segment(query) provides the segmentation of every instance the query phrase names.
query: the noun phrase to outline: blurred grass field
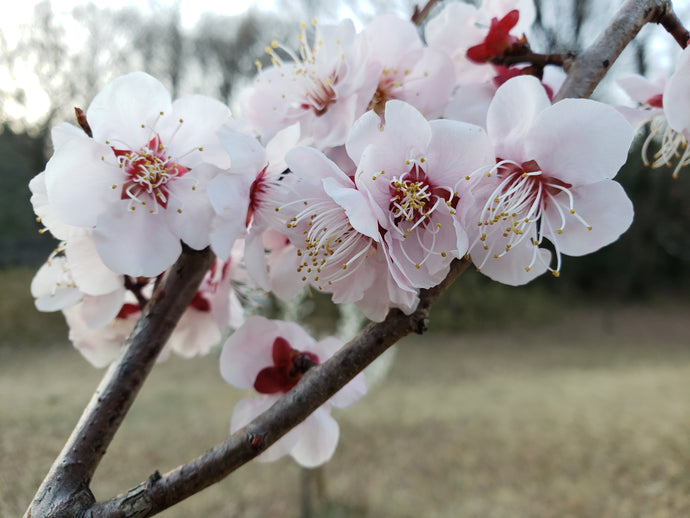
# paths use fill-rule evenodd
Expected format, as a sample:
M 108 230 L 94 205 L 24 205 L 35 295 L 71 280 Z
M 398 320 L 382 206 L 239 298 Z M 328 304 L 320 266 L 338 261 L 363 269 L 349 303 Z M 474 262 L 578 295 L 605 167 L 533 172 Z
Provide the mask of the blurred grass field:
M 314 516 L 335 517 L 612 517 L 690 517 L 690 306 L 667 307 L 585 308 L 562 312 L 548 323 L 462 333 L 431 333 L 402 341 L 387 380 L 356 405 L 336 415 L 343 433 L 334 459 L 324 468 L 325 496 Z M 3 333 L 0 350 L 0 517 L 21 516 L 103 373 L 89 366 L 65 341 L 59 318 L 40 319 L 15 300 L 0 307 L 0 330 L 21 329 L 21 343 Z M 100 467 L 92 487 L 97 498 L 108 498 L 147 478 L 154 470 L 167 471 L 225 438 L 234 402 L 245 395 L 224 384 L 218 373 L 216 355 L 194 360 L 173 359 L 157 366 Z M 275 464 L 249 464 L 222 482 L 160 515 L 166 517 L 299 517 L 301 471 L 287 458 Z

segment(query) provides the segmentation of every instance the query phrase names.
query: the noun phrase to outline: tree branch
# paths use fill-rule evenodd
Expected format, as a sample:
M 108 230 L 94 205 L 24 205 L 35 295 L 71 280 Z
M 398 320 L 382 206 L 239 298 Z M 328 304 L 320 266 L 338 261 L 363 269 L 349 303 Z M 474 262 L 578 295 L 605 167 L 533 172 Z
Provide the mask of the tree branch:
M 195 251 L 186 247 L 179 259 L 166 273 L 129 338 L 121 356 L 108 370 L 65 445 L 36 494 L 25 516 L 29 517 L 80 517 L 96 501 L 88 487 L 93 475 L 106 450 L 178 321 L 196 293 L 198 286 L 213 260 L 213 253 L 208 249 Z
M 470 259 L 453 260 L 450 272 L 443 282 L 435 287 L 421 292 L 419 307 L 409 316 L 398 310 L 391 310 L 383 322 L 369 324 L 360 334 L 326 362 L 309 370 L 295 387 L 270 408 L 246 426 L 232 435 L 223 443 L 211 449 L 201 456 L 161 477 L 157 472 L 146 481 L 126 493 L 106 502 L 95 504 L 86 516 L 90 518 L 118 517 L 123 518 L 151 516 L 183 500 L 222 479 L 269 447 L 313 412 L 394 343 L 411 332 L 422 333 L 427 330 L 429 310 L 439 297 L 470 264 Z
M 657 22 L 658 23 L 663 26 L 666 31 L 671 34 L 683 49 L 687 47 L 690 38 L 690 34 L 686 28 L 685 28 L 675 12 L 672 10 L 664 14 Z
M 554 102 L 567 98 L 588 98 L 623 50 L 635 37 L 639 31 L 645 24 L 660 21 L 664 15 L 672 11 L 670 0 L 626 0 L 609 25 L 591 46 L 577 57 L 569 69 L 567 78 L 555 97 Z
M 413 13 L 411 17 L 411 21 L 418 26 L 422 24 L 429 14 L 431 10 L 439 0 L 429 0 L 424 7 L 420 9 L 418 5 L 415 5 Z
M 509 54 L 492 59 L 491 63 L 495 65 L 510 66 L 517 64 L 527 63 L 542 68 L 549 65 L 561 66 L 567 71 L 570 65 L 575 58 L 575 54 L 571 53 L 540 54 L 529 51 L 524 53 L 515 55 Z

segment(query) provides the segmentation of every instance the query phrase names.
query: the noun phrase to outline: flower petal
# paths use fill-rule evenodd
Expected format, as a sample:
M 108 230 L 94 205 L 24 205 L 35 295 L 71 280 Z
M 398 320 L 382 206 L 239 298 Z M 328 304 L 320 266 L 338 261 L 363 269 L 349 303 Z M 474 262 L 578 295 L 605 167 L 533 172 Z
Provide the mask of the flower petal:
M 524 149 L 526 135 L 535 122 L 538 115 L 550 106 L 550 102 L 544 89 L 537 78 L 530 76 L 519 76 L 509 80 L 498 88 L 487 113 L 487 131 L 495 147 L 495 155 L 502 159 L 509 159 L 520 163 L 535 158 L 526 156 Z M 561 121 L 562 126 L 567 119 Z
M 168 229 L 163 213 L 151 214 L 144 210 L 129 210 L 129 201 L 124 200 L 114 204 L 98 218 L 93 237 L 96 248 L 106 266 L 115 272 L 136 277 L 156 277 L 176 261 L 182 250 L 180 239 Z
M 567 210 L 558 211 L 554 204 L 548 205 L 542 218 L 549 219 L 554 232 L 544 235 L 556 244 L 561 253 L 573 256 L 581 256 L 595 251 L 611 243 L 627 230 L 633 220 L 634 213 L 632 203 L 620 184 L 612 180 L 605 180 L 601 182 L 577 187 L 571 189 L 574 207 L 578 214 L 591 228 L 584 224 Z M 557 196 L 566 208 L 570 205 L 565 192 Z M 562 213 L 566 219 L 561 235 L 554 231 L 560 227 Z
M 56 217 L 61 221 L 70 225 L 90 227 L 95 226 L 98 215 L 105 210 L 108 204 L 120 197 L 122 177 L 110 147 L 96 142 L 91 139 L 74 138 L 63 143 L 46 165 L 45 176 L 45 184 L 50 204 Z
M 481 127 L 456 121 L 446 120 L 435 120 L 430 122 L 432 137 L 426 157 L 428 164 L 428 175 L 435 186 L 444 187 L 449 187 L 457 191 L 456 184 L 460 181 L 462 186 L 464 182 L 463 178 L 484 167 L 488 169 L 494 165 L 495 161 L 491 144 L 486 133 Z
M 344 209 L 348 220 L 355 230 L 377 241 L 380 239 L 378 221 L 375 214 L 366 197 L 361 192 L 354 188 L 354 183 L 351 188 L 345 187 L 333 178 L 326 178 L 322 181 L 324 190 L 334 201 Z
M 172 108 L 170 94 L 160 81 L 143 72 L 134 72 L 114 79 L 96 95 L 87 111 L 87 119 L 93 132 L 94 140 L 101 143 L 107 142 L 120 149 L 139 149 L 153 137 L 152 131 L 162 114 L 169 113 Z
M 676 64 L 676 69 L 674 73 L 669 79 L 664 89 L 663 96 L 664 113 L 668 122 L 672 129 L 679 132 L 690 128 L 690 103 L 688 103 L 687 86 L 690 80 L 690 51 L 687 47 L 680 55 Z
M 96 249 L 91 232 L 85 231 L 81 232 L 73 232 L 65 244 L 65 253 L 71 273 L 77 285 L 86 294 L 95 296 L 108 294 L 122 288 L 123 284 L 122 276 L 115 273 L 105 266 Z
M 223 347 L 220 358 L 220 371 L 223 379 L 230 384 L 239 388 L 248 389 L 253 387 L 257 375 L 263 368 L 273 364 L 272 355 L 272 347 L 273 341 L 278 334 L 278 327 L 275 322 L 259 316 L 251 316 L 246 319 L 245 323 L 228 338 Z
M 329 460 L 335 452 L 339 438 L 339 425 L 325 408 L 320 407 L 299 426 L 299 438 L 295 446 L 291 449 L 290 454 L 298 464 L 306 468 L 313 468 L 323 464 Z
M 163 117 L 158 125 L 159 133 L 164 144 L 169 147 L 171 155 L 175 157 L 184 157 L 181 161 L 185 166 L 193 167 L 201 163 L 207 163 L 223 169 L 230 167 L 230 159 L 221 143 L 217 130 L 232 119 L 229 108 L 219 101 L 203 95 L 188 95 L 175 100 L 172 106 L 172 112 Z
M 631 125 L 613 107 L 587 99 L 566 99 L 545 110 L 537 117 L 526 139 L 525 145 L 527 160 L 536 160 L 542 170 L 547 175 L 573 185 L 579 185 L 596 182 L 614 177 L 625 162 L 634 134 Z
M 539 248 L 536 252 L 539 256 L 533 261 L 534 247 L 532 241 L 526 239 L 521 245 L 513 247 L 508 253 L 497 258 L 490 257 L 485 260 L 487 253 L 483 248 L 483 242 L 479 242 L 470 249 L 470 253 L 473 262 L 478 268 L 481 273 L 498 282 L 513 286 L 526 284 L 548 270 L 547 266 L 550 262 L 551 252 L 545 249 Z M 525 268 L 533 263 L 529 270 Z
M 265 167 L 267 163 L 266 151 L 255 137 L 236 130 L 227 125 L 221 128 L 217 133 L 220 141 L 224 149 L 230 157 L 230 172 L 233 174 L 240 174 L 255 177 L 257 173 Z

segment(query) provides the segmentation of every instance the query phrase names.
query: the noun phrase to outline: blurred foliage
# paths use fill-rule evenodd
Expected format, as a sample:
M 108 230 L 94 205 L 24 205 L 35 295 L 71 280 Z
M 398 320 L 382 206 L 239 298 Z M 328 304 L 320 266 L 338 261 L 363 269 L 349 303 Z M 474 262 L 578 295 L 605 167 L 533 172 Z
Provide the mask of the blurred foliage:
M 33 299 L 30 293 L 30 282 L 35 272 L 34 268 L 26 266 L 16 266 L 11 268 L 0 268 L 0 284 L 2 288 L 2 294 L 0 298 L 0 346 L 23 344 L 38 344 L 63 343 L 67 336 L 67 327 L 61 313 L 41 313 L 35 309 Z
M 4 124 L 0 129 L 0 251 L 0 267 L 17 264 L 37 264 L 43 261 L 55 244 L 51 239 L 38 233 L 40 226 L 36 221 L 29 202 L 30 194 L 28 186 L 30 179 L 44 167 L 43 140 L 24 134 L 15 134 Z

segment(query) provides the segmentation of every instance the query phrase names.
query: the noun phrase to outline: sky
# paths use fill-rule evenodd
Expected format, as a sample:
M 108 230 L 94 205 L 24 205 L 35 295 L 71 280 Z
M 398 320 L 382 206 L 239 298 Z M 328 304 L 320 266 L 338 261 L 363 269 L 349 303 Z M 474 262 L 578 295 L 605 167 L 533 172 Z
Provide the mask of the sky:
M 247 10 L 251 5 L 267 10 L 274 7 L 274 0 L 156 0 L 155 3 L 162 6 L 173 5 L 179 1 L 182 23 L 185 28 L 192 28 L 204 12 L 209 11 L 223 15 L 237 15 Z M 34 9 L 42 0 L 16 1 L 0 0 L 0 30 L 10 46 L 20 38 L 22 25 L 26 25 L 31 21 Z M 40 118 L 49 105 L 49 101 L 33 77 L 28 72 L 24 73 L 21 69 L 16 71 L 17 75 L 14 79 L 0 73 L 0 87 L 14 81 L 22 85 L 28 97 L 32 99 L 31 105 L 34 113 L 26 113 L 27 119 L 32 120 Z M 150 2 L 130 0 L 51 0 L 52 9 L 56 14 L 67 16 L 76 6 L 91 3 L 99 7 L 121 8 L 135 5 L 143 9 L 149 9 Z M 23 106 L 11 106 L 11 102 L 5 108 L 11 116 L 19 117 L 25 112 Z
M 81 4 L 92 3 L 100 7 L 120 8 L 134 5 L 145 10 L 152 4 L 165 5 L 180 4 L 182 25 L 187 28 L 192 28 L 204 12 L 209 11 L 223 15 L 236 15 L 246 11 L 251 5 L 268 10 L 274 8 L 274 0 L 148 0 L 144 2 L 139 0 L 71 0 L 51 0 L 53 11 L 67 17 L 73 8 Z M 0 29 L 10 46 L 19 38 L 22 25 L 30 22 L 34 8 L 41 0 L 22 0 L 16 1 L 0 0 Z M 42 92 L 39 84 L 32 84 L 32 78 L 28 73 L 24 74 L 19 69 L 18 76 L 13 79 L 0 71 L 0 88 L 7 85 L 8 81 L 20 83 L 29 96 L 35 96 L 35 100 L 32 104 L 38 117 L 50 105 L 47 98 L 41 99 Z M 673 52 L 675 44 L 667 35 L 663 35 L 652 42 L 652 49 L 659 58 L 653 64 L 652 68 L 671 70 L 673 63 Z M 687 20 L 690 15 L 690 0 L 674 0 L 673 5 L 682 18 Z M 342 17 L 353 16 L 350 12 L 341 10 L 337 13 Z M 12 114 L 12 108 L 5 105 L 7 112 Z M 417 0 L 421 5 L 425 0 Z
M 210 11 L 225 15 L 235 15 L 245 11 L 253 4 L 265 9 L 270 9 L 273 5 L 273 0 L 179 0 L 181 7 L 182 18 L 183 24 L 187 27 L 193 26 L 203 12 Z M 4 32 L 12 34 L 18 33 L 20 24 L 28 22 L 31 18 L 35 6 L 40 0 L 30 0 L 14 2 L 2 1 L 3 5 L 0 9 L 0 26 Z M 135 5 L 141 7 L 147 4 L 143 2 L 132 0 L 93 0 L 89 2 L 101 7 L 117 8 Z M 77 5 L 89 3 L 85 0 L 50 0 L 54 11 L 67 13 Z M 176 0 L 159 0 L 159 5 L 173 5 Z

